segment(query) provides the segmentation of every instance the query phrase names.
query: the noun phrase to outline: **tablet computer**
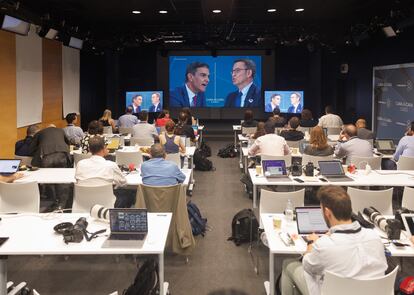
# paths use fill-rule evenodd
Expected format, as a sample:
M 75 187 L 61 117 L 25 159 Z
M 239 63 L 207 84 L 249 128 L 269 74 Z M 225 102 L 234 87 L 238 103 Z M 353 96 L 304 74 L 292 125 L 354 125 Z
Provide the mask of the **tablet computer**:
M 414 235 L 414 214 L 412 213 L 403 213 L 405 214 L 401 214 L 401 215 L 405 229 L 410 237 Z

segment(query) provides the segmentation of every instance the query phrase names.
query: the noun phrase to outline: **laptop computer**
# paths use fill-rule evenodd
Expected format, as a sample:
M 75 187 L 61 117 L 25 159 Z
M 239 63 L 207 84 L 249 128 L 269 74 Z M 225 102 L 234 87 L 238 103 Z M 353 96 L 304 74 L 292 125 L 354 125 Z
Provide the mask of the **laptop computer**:
M 318 161 L 319 166 L 320 170 L 320 174 L 330 181 L 331 182 L 340 182 L 353 181 L 353 179 L 345 175 L 341 162 L 337 160 L 333 160 L 331 161 Z
M 120 208 L 116 209 L 109 209 L 109 213 L 110 227 L 111 233 L 108 239 L 113 240 L 144 240 L 148 232 L 148 226 L 147 209 L 131 208 Z
M 375 147 L 376 147 L 378 152 L 382 154 L 389 155 L 390 155 L 394 154 L 396 149 L 394 144 L 393 140 L 389 139 L 379 139 L 375 141 Z
M 262 167 L 264 175 L 267 178 L 278 181 L 278 180 L 283 181 L 291 180 L 287 174 L 287 170 L 286 168 L 285 161 L 283 160 L 263 160 L 262 163 Z
M 309 206 L 295 208 L 296 214 L 297 229 L 299 235 L 307 235 L 312 233 L 319 234 L 325 234 L 328 230 L 327 226 L 322 213 L 321 207 Z
M 118 137 L 111 137 L 113 138 L 108 138 L 107 149 L 111 150 L 115 150 L 119 148 L 120 144 L 120 138 Z
M 10 175 L 15 173 L 18 171 L 21 161 L 20 159 L 0 159 L 0 174 L 5 175 Z

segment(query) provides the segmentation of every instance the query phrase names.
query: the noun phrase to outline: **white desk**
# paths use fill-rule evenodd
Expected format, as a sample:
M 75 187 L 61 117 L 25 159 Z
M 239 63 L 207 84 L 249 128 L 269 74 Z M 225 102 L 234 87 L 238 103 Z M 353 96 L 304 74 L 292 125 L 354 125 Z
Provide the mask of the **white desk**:
M 414 171 L 410 170 L 405 171 L 391 170 L 373 170 L 368 175 L 364 175 L 365 170 L 359 170 L 354 174 L 345 173 L 346 175 L 354 179 L 354 181 L 338 182 L 322 182 L 316 177 L 308 178 L 304 176 L 297 177 L 305 181 L 302 184 L 291 179 L 295 177 L 290 176 L 291 180 L 283 181 L 273 181 L 261 175 L 256 175 L 256 169 L 248 169 L 253 185 L 253 208 L 257 208 L 257 189 L 261 186 L 270 186 L 274 185 L 289 186 L 323 186 L 327 185 L 348 186 L 414 186 Z
M 105 228 L 109 229 L 109 224 L 101 221 L 94 220 L 87 214 L 32 214 L 10 215 L 1 215 L 2 220 L 0 230 L 0 236 L 10 237 L 0 248 L 0 295 L 7 294 L 6 288 L 7 278 L 7 255 L 97 255 L 120 254 L 147 254 L 158 255 L 159 265 L 160 294 L 166 294 L 168 289 L 168 283 L 164 283 L 164 250 L 170 225 L 172 213 L 148 213 L 148 234 L 141 248 L 130 247 L 126 248 L 119 247 L 115 248 L 101 248 L 108 234 L 109 230 L 105 234 L 98 237 L 89 242 L 84 239 L 81 243 L 73 243 L 65 244 L 62 236 L 55 233 L 52 227 L 61 222 L 70 222 L 75 223 L 78 218 L 83 216 L 86 217 L 89 224 L 87 230 L 93 232 Z

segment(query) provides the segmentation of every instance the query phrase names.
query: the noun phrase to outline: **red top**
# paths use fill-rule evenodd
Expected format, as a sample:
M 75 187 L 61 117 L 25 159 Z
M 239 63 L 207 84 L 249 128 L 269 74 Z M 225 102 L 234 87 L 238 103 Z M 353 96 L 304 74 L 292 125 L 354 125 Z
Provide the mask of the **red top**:
M 165 117 L 163 118 L 156 119 L 156 126 L 159 127 L 165 126 L 168 121 L 172 119 L 170 118 Z

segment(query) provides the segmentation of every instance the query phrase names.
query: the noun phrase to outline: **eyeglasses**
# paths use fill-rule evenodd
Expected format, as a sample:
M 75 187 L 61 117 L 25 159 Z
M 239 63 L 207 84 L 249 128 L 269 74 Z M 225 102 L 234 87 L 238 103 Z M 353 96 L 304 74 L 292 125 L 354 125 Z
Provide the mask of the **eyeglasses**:
M 241 71 L 245 70 L 249 70 L 247 68 L 243 69 L 237 68 L 235 69 L 230 72 L 232 74 L 230 75 L 237 74 Z

